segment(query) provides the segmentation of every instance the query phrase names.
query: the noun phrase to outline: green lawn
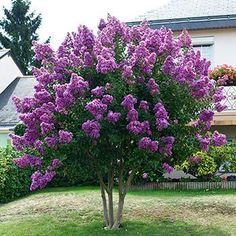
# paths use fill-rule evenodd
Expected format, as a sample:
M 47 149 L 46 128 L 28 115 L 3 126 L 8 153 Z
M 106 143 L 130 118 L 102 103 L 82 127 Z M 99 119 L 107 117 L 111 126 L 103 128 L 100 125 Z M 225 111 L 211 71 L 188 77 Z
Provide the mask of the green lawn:
M 99 189 L 95 187 L 77 187 L 75 188 L 51 188 L 34 194 L 7 204 L 0 205 L 0 236 L 7 236 L 76 236 L 81 235 L 85 236 L 102 235 L 148 235 L 168 236 L 170 235 L 193 236 L 198 235 L 213 236 L 236 235 L 236 190 L 194 191 L 169 191 L 165 190 L 140 192 L 136 191 L 130 192 L 127 197 L 125 206 L 123 227 L 119 230 L 115 231 L 107 231 L 103 229 L 100 195 Z

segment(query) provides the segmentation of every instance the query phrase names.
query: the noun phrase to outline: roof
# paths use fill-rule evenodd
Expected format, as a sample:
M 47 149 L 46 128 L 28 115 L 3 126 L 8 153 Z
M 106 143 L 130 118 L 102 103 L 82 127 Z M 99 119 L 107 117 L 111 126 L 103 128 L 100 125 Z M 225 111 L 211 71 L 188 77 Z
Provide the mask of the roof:
M 20 76 L 24 76 L 23 75 L 20 69 L 14 60 L 11 55 L 11 51 L 8 49 L 0 49 L 0 94 L 7 88 L 10 83 L 14 81 L 14 79 Z
M 4 56 L 9 52 L 10 52 L 10 49 L 0 49 L 0 59 Z
M 35 78 L 31 76 L 22 76 L 24 77 L 19 77 L 14 80 L 0 95 L 0 126 L 12 126 L 18 123 L 19 121 L 18 113 L 17 113 L 15 105 L 12 100 L 12 97 L 15 96 L 22 98 L 26 96 L 32 96 L 34 92 L 34 86 L 36 82 Z
M 138 17 L 134 19 L 134 21 L 127 23 L 130 25 L 134 25 L 141 21 L 145 19 L 149 21 L 151 28 L 158 28 L 163 25 L 174 30 L 180 30 L 184 28 L 189 29 L 198 29 L 221 28 L 225 28 L 236 27 L 236 0 L 172 0 L 165 3 L 166 4 L 156 9 L 151 10 Z

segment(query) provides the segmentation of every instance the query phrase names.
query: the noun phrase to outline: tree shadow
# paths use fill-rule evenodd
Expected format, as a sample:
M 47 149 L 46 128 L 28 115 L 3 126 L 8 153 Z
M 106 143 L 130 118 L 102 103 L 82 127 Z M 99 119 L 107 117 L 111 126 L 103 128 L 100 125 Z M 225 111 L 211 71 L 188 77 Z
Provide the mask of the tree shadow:
M 124 222 L 123 226 L 121 229 L 113 231 L 103 229 L 101 223 L 95 222 L 88 225 L 84 225 L 80 227 L 80 231 L 78 235 L 95 236 L 105 235 L 120 236 L 134 236 L 138 235 L 143 236 L 229 236 L 230 234 L 215 227 L 205 226 L 193 224 L 188 224 L 182 221 L 178 221 L 164 220 L 166 221 L 147 223 L 136 221 L 128 221 Z

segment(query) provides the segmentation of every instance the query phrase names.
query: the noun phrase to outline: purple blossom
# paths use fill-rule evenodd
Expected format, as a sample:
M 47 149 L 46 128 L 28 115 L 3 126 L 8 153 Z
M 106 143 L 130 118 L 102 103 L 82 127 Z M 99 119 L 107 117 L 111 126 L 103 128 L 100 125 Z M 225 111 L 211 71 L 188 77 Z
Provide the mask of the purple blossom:
M 54 52 L 53 51 L 49 44 L 40 44 L 36 42 L 38 41 L 34 41 L 33 43 L 35 55 L 35 58 L 40 61 L 41 60 L 46 60 L 50 59 L 53 55 Z
M 97 87 L 91 90 L 92 95 L 93 95 L 97 97 L 101 97 L 102 96 L 104 92 L 104 88 L 101 86 L 97 86 Z
M 168 118 L 169 120 L 168 114 L 165 108 L 162 103 L 161 104 L 160 102 L 155 105 L 153 111 L 154 109 L 156 120 L 156 127 L 158 131 L 160 131 L 168 127 L 169 125 Z
M 140 100 L 140 103 L 139 108 L 145 111 L 149 110 L 149 106 L 147 101 L 142 100 L 141 102 Z
M 82 129 L 86 134 L 92 138 L 95 138 L 96 139 L 100 137 L 100 131 L 101 127 L 99 123 L 97 122 L 99 121 L 93 120 L 88 120 L 82 124 Z
M 52 123 L 48 123 L 42 122 L 40 125 L 42 134 L 46 134 L 54 130 L 55 128 L 54 124 Z
M 63 144 L 67 144 L 71 142 L 73 137 L 73 134 L 70 132 L 62 130 L 60 130 L 59 133 L 59 142 Z
M 103 116 L 103 115 L 107 109 L 107 105 L 103 103 L 102 102 L 100 99 L 95 99 L 85 105 L 86 110 L 87 110 L 96 118 L 94 119 L 100 120 Z
M 31 177 L 32 182 L 30 188 L 31 191 L 33 191 L 39 188 L 41 189 L 45 187 L 48 183 L 52 181 L 52 180 L 56 174 L 56 172 L 54 171 L 49 171 L 47 170 L 44 175 L 39 170 L 35 172 L 34 172 Z
M 165 136 L 161 138 L 161 140 L 164 144 L 164 146 L 161 146 L 160 149 L 160 153 L 164 155 L 165 156 L 171 156 L 172 154 L 173 145 L 175 141 L 175 138 L 172 136 Z
M 223 88 L 225 87 L 221 86 L 223 87 L 218 88 L 215 92 L 213 96 L 214 102 L 216 103 L 220 102 L 226 98 L 226 96 L 224 96 L 223 92 Z
M 137 109 L 136 111 L 133 107 L 132 109 L 128 111 L 127 116 L 127 120 L 130 121 L 137 121 L 138 119 L 138 114 Z
M 115 123 L 120 119 L 121 115 L 121 113 L 117 112 L 109 111 L 107 115 L 107 120 L 112 123 L 114 124 Z
M 62 164 L 62 162 L 58 159 L 53 159 L 53 160 L 50 165 L 51 166 L 48 166 L 47 170 L 52 171 L 54 171 L 59 168 Z
M 196 136 L 198 141 L 199 141 L 199 143 L 201 150 L 206 151 L 210 150 L 209 149 L 210 142 L 211 140 L 209 136 L 207 135 L 204 136 L 206 137 L 200 137 L 202 136 L 198 135 Z
M 222 146 L 226 144 L 227 143 L 226 136 L 227 135 L 221 134 L 217 131 L 214 131 L 212 138 L 213 145 L 216 146 Z
M 218 103 L 215 103 L 215 108 L 217 112 L 221 112 L 227 109 L 227 106 L 226 105 L 222 105 L 219 101 Z
M 108 95 L 104 95 L 102 98 L 102 101 L 103 103 L 108 105 L 108 104 L 112 103 L 113 99 L 113 96 L 106 94 Z
M 137 135 L 138 134 L 142 134 L 146 133 L 150 135 L 151 134 L 149 122 L 147 121 L 142 122 L 138 121 L 131 121 L 126 127 L 130 133 L 132 133 Z
M 174 168 L 167 163 L 163 163 L 163 165 L 162 166 L 164 170 L 168 173 L 169 173 L 173 172 Z
M 138 144 L 140 149 L 144 149 L 149 151 L 152 152 L 156 152 L 158 151 L 159 143 L 158 141 L 153 141 L 148 137 L 142 137 L 144 138 L 140 139 Z
M 158 84 L 157 84 L 153 78 L 149 79 L 149 80 L 147 84 L 147 87 L 152 95 L 155 95 L 160 93 L 160 89 Z
M 42 165 L 42 161 L 41 158 L 30 154 L 24 154 L 22 157 L 14 159 L 15 164 L 19 167 L 22 168 L 24 168 L 29 166 L 34 167 L 40 167 Z
M 133 74 L 132 67 L 130 66 L 125 65 L 123 66 L 122 77 L 127 78 L 131 77 Z
M 57 144 L 58 140 L 55 136 L 50 136 L 52 137 L 46 137 L 44 140 L 47 146 L 51 148 L 55 148 Z
M 131 110 L 137 102 L 137 99 L 135 98 L 130 94 L 125 96 L 123 101 L 122 101 L 121 105 L 128 110 Z
M 180 47 L 185 47 L 190 48 L 192 44 L 191 38 L 188 32 L 186 31 L 188 30 L 183 30 L 181 34 L 180 34 L 178 38 Z

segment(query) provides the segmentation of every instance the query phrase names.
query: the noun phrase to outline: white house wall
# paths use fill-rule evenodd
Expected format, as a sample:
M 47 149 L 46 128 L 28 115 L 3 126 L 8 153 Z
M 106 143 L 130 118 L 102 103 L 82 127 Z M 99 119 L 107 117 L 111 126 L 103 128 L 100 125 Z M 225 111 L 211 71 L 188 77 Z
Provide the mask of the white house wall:
M 18 77 L 22 76 L 22 74 L 21 72 L 15 63 L 12 58 L 8 53 L 7 55 L 0 59 L 0 94 L 6 89 L 8 85 Z
M 213 39 L 213 64 L 212 66 L 214 67 L 218 65 L 227 64 L 234 66 L 236 66 L 236 28 L 231 28 L 230 29 L 226 29 L 204 30 L 195 30 L 189 31 L 190 34 L 193 39 L 193 41 L 198 41 L 202 40 L 204 45 L 206 37 L 212 41 Z

